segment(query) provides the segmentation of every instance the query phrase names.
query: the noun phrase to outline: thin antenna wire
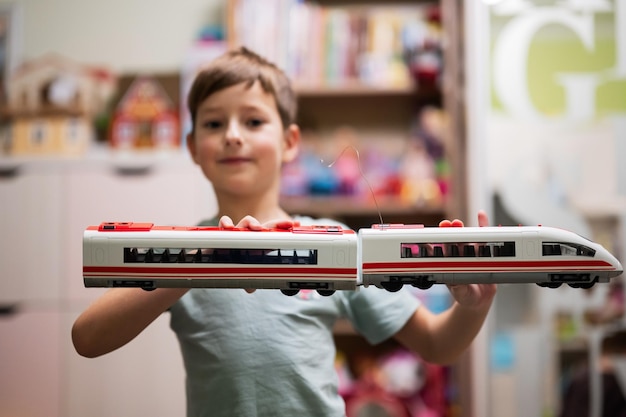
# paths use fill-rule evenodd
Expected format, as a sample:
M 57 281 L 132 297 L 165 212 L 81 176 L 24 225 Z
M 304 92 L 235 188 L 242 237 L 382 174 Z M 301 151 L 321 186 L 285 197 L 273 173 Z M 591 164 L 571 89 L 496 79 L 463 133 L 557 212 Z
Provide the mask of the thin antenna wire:
M 385 225 L 384 224 L 382 214 L 377 201 L 373 188 L 364 173 L 362 169 L 360 154 L 358 149 L 353 145 L 347 145 L 335 159 L 329 164 L 325 166 L 330 169 L 341 157 L 348 148 L 351 148 L 355 153 L 357 157 L 359 172 L 361 176 L 367 185 L 373 199 L 380 221 L 381 226 Z M 326 162 L 322 159 L 319 160 L 323 164 Z

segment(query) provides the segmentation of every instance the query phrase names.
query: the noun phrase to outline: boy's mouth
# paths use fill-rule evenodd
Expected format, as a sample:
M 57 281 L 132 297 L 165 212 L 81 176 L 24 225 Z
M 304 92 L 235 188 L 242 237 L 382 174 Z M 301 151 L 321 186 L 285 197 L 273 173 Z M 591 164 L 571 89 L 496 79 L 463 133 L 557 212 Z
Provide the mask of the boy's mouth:
M 219 160 L 220 163 L 227 164 L 236 164 L 240 163 L 249 162 L 250 160 L 249 158 L 239 157 L 227 157 L 229 158 L 224 158 Z

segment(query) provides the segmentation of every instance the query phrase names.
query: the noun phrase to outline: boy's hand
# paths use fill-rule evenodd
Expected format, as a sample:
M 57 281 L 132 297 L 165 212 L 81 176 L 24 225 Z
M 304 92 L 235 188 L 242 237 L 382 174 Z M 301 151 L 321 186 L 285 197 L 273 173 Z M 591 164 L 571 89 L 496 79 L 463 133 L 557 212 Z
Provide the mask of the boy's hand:
M 219 221 L 219 227 L 227 229 L 235 228 L 239 228 L 260 231 L 270 229 L 290 229 L 299 226 L 301 222 L 289 220 L 273 220 L 262 224 L 255 218 L 248 215 L 243 218 L 235 225 L 232 219 L 228 216 L 222 216 Z
M 452 284 L 454 285 L 447 285 L 453 297 L 459 305 L 470 308 L 484 308 L 490 306 L 496 291 L 496 284 Z M 463 221 L 456 219 L 452 221 L 447 220 L 440 221 L 439 227 L 464 227 Z M 478 226 L 483 227 L 489 225 L 489 220 L 487 214 L 482 210 L 478 212 Z

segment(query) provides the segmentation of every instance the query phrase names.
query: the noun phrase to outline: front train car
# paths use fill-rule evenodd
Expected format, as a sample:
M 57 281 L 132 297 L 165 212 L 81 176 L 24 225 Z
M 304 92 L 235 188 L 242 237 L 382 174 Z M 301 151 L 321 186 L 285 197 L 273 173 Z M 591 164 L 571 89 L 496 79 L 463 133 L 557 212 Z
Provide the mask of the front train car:
M 371 228 L 359 230 L 362 261 L 362 283 L 396 291 L 407 283 L 426 290 L 435 283 L 458 284 L 481 283 L 535 283 L 541 286 L 554 288 L 566 283 L 573 287 L 589 288 L 597 282 L 606 282 L 622 273 L 623 269 L 621 263 L 601 245 L 566 230 L 542 226 L 484 227 L 425 227 L 421 225 L 375 225 Z

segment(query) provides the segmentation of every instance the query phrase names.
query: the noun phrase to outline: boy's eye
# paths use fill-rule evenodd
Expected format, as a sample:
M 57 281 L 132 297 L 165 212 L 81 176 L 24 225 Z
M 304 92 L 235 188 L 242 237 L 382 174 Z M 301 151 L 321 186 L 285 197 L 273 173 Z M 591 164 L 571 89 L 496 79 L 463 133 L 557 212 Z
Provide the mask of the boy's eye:
M 265 122 L 261 119 L 257 118 L 252 118 L 247 121 L 247 125 L 251 127 L 256 127 L 260 126 Z
M 218 120 L 207 120 L 202 123 L 203 127 L 210 129 L 217 129 L 221 127 L 223 123 Z

